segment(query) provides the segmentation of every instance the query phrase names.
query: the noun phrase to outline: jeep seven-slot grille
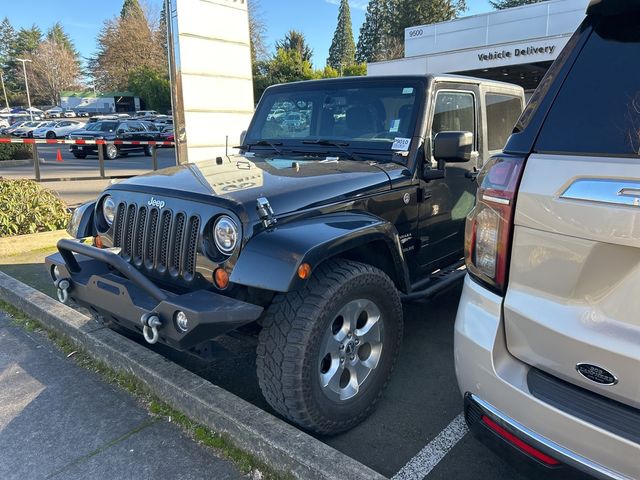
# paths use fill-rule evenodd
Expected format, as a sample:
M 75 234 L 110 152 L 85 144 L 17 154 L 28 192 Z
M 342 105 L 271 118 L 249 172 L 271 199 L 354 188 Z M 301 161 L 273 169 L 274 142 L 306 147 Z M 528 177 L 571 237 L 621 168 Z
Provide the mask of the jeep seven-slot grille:
M 180 276 L 188 281 L 192 279 L 195 273 L 198 236 L 200 224 L 200 219 L 196 216 L 188 216 L 183 213 L 174 214 L 171 210 L 164 209 L 150 208 L 145 205 L 139 207 L 133 204 L 119 203 L 114 224 L 113 246 L 121 248 L 121 257 L 139 267 L 144 266 L 150 270 L 155 270 L 159 273 L 169 272 L 172 276 Z

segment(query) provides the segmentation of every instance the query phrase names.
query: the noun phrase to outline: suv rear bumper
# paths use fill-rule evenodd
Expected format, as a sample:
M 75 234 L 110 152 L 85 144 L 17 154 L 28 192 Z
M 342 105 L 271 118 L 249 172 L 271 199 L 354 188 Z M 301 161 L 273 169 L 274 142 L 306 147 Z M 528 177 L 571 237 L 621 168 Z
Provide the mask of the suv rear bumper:
M 142 332 L 144 326 L 140 319 L 146 314 L 153 314 L 159 317 L 161 325 L 158 329 L 160 342 L 179 350 L 184 350 L 258 319 L 264 308 L 205 290 L 199 290 L 180 295 L 160 289 L 134 267 L 111 250 L 101 249 L 72 240 L 58 241 L 58 253 L 45 258 L 46 265 L 54 280 L 66 279 L 70 281 L 69 298 L 89 309 L 95 314 L 133 331 Z M 189 328 L 183 333 L 175 324 L 175 316 L 180 311 L 186 314 Z M 53 273 L 57 266 L 57 276 Z
M 597 478 L 614 479 L 640 478 L 640 445 L 623 438 L 560 410 L 536 398 L 530 393 L 527 384 L 528 365 L 511 356 L 506 347 L 502 315 L 502 299 L 466 276 L 457 316 L 454 337 L 454 349 L 456 372 L 460 389 L 465 395 L 465 417 L 471 430 L 489 444 L 511 445 L 514 451 L 538 464 L 543 464 L 490 428 L 487 423 L 492 423 L 526 444 L 560 462 L 557 467 L 544 467 L 548 473 L 567 471 L 569 467 Z M 487 417 L 491 422 L 482 421 L 483 416 Z

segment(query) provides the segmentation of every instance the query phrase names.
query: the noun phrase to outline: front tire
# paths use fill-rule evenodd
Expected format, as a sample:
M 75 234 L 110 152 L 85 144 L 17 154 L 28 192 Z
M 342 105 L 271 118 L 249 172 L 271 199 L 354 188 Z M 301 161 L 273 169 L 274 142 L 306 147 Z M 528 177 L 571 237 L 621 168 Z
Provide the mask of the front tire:
M 321 434 L 334 434 L 351 429 L 371 414 L 380 398 L 396 362 L 402 337 L 402 306 L 398 292 L 390 278 L 383 272 L 369 265 L 346 260 L 336 260 L 319 266 L 303 290 L 276 296 L 265 317 L 257 351 L 257 370 L 260 387 L 267 401 L 277 412 L 305 429 Z

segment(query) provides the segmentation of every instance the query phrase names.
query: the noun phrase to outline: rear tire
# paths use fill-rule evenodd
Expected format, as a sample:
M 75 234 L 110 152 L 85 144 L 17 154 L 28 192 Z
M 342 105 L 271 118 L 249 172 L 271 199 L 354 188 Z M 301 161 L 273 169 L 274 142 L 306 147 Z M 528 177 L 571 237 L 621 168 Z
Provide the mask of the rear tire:
M 55 132 L 51 131 L 50 131 L 46 133 L 46 138 L 49 139 L 55 139 L 56 137 L 56 136 Z
M 257 350 L 257 371 L 260 387 L 265 398 L 276 411 L 291 421 L 308 430 L 321 434 L 334 434 L 351 429 L 370 415 L 381 397 L 397 360 L 403 331 L 402 306 L 398 292 L 390 278 L 383 272 L 369 265 L 346 260 L 333 260 L 319 266 L 303 290 L 277 295 L 274 299 L 265 316 Z

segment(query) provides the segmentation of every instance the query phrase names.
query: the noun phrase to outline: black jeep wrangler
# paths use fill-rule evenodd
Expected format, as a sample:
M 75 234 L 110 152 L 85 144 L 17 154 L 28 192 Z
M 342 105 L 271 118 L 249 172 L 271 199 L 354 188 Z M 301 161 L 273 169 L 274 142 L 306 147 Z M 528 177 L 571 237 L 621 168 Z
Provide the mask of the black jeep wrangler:
M 77 208 L 68 229 L 74 238 L 92 238 L 93 245 L 73 240 L 60 240 L 59 253 L 46 258 L 61 301 L 73 300 L 107 323 L 141 333 L 149 343 L 160 342 L 180 350 L 199 351 L 214 337 L 254 322 L 261 327 L 257 352 L 258 379 L 264 396 L 278 413 L 308 430 L 328 435 L 351 428 L 369 415 L 379 399 L 397 359 L 403 331 L 402 300 L 425 298 L 461 278 L 465 218 L 475 203 L 475 173 L 490 152 L 501 149 L 524 105 L 524 93 L 519 86 L 456 76 L 358 77 L 272 86 L 263 94 L 238 155 L 161 170 L 109 186 L 96 201 Z

